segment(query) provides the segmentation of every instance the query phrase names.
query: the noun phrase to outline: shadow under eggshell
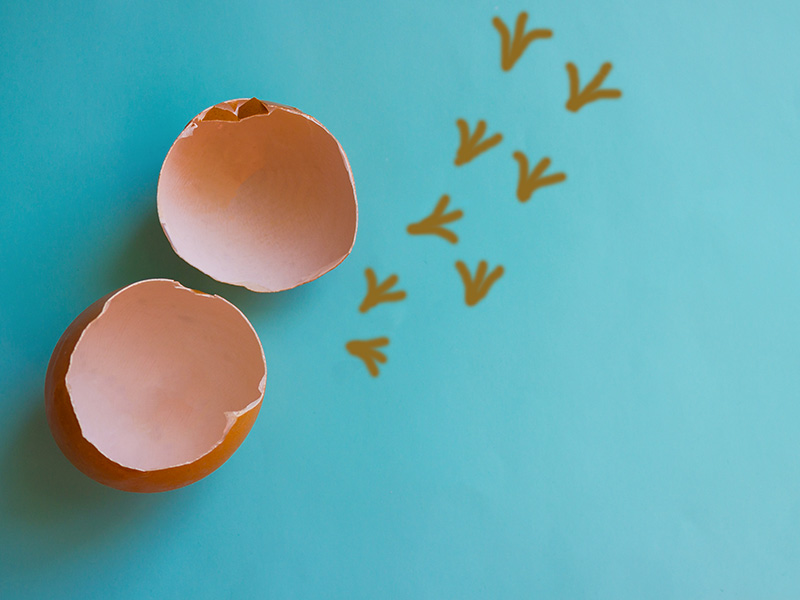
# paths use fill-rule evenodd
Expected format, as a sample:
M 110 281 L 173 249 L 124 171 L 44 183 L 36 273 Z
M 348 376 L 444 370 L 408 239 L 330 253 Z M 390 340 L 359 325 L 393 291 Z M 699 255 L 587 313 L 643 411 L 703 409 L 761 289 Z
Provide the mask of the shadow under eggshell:
M 319 122 L 299 110 L 250 98 L 224 102 L 202 112 L 190 122 L 168 152 L 161 171 L 158 188 L 158 211 L 162 227 L 177 255 L 216 280 L 263 292 L 283 291 L 313 280 L 339 265 L 353 249 L 357 227 L 357 203 L 350 165 L 339 143 Z

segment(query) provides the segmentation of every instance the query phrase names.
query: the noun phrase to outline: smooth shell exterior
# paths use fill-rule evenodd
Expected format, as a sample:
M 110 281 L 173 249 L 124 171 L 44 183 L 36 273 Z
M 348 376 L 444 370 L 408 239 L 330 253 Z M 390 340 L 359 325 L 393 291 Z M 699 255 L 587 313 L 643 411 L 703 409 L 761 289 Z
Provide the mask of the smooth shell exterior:
M 292 288 L 318 278 L 340 264 L 352 250 L 356 235 L 358 215 L 355 188 L 349 162 L 340 144 L 318 121 L 296 109 L 251 98 L 226 101 L 205 110 L 190 121 L 168 152 L 159 177 L 157 200 L 160 223 L 176 254 L 214 279 L 260 292 L 274 292 Z
M 136 492 L 158 492 L 182 487 L 205 477 L 225 462 L 240 445 L 254 424 L 262 403 L 266 379 L 266 363 L 258 336 L 242 313 L 226 300 L 191 290 L 171 280 L 144 280 L 123 288 L 96 301 L 73 321 L 57 343 L 48 366 L 45 385 L 45 399 L 47 419 L 54 438 L 65 455 L 79 470 L 102 484 L 122 490 Z M 158 388 L 170 390 L 168 378 L 173 373 L 188 373 L 198 380 L 188 386 L 215 385 L 214 378 L 241 377 L 249 396 L 238 400 L 241 409 L 220 412 L 213 426 L 220 428 L 215 442 L 189 460 L 182 460 L 164 463 L 164 468 L 153 468 L 152 446 L 153 432 L 139 425 L 135 431 L 122 431 L 130 441 L 141 431 L 141 459 L 129 448 L 114 448 L 115 439 L 124 435 L 114 435 L 113 429 L 129 423 L 127 399 L 138 395 L 147 402 L 149 392 Z M 209 356 L 198 362 L 198 350 L 182 352 L 169 351 L 172 363 L 157 358 L 148 371 L 139 373 L 138 383 L 128 365 L 147 361 L 148 357 L 121 357 L 148 342 L 147 331 L 153 310 L 162 317 L 157 329 L 179 329 L 189 322 L 208 328 L 192 345 L 207 349 L 221 342 L 224 352 L 235 356 Z M 145 413 L 159 430 L 163 420 L 191 424 L 193 420 L 180 413 L 176 416 L 163 415 L 176 409 L 162 398 L 157 413 Z M 100 335 L 103 324 L 108 328 L 123 305 L 131 317 L 103 340 Z M 124 391 L 117 397 L 97 392 L 93 399 L 87 391 L 87 381 L 101 391 L 119 388 Z M 198 397 L 188 392 L 174 402 L 190 403 Z M 83 354 L 103 352 L 100 357 L 75 358 L 85 346 Z M 175 452 L 166 441 L 156 439 L 167 454 Z M 231 367 L 225 360 L 244 366 L 240 372 L 230 373 Z M 176 437 L 195 435 L 187 426 Z M 109 431 L 103 432 L 102 418 L 109 419 Z M 150 460 L 150 466 L 133 464 Z M 171 311 L 168 306 L 180 306 L 181 310 Z M 78 387 L 82 397 L 72 397 Z M 158 357 L 158 349 L 152 349 L 153 356 Z

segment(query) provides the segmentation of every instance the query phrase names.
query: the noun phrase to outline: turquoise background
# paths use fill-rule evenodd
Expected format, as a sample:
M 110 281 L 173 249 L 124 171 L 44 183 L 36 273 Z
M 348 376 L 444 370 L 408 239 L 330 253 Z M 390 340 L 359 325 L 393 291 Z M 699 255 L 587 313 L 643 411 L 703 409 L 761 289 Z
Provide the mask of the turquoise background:
M 0 172 L 0 599 L 109 598 L 683 599 L 800 597 L 800 311 L 800 186 L 800 4 L 793 0 L 745 1 L 371 2 L 3 2 L 0 11 L 2 133 Z M 158 495 L 134 495 L 107 489 L 83 476 L 59 453 L 44 422 L 42 389 L 47 360 L 61 333 L 77 314 L 101 295 L 140 278 L 164 276 L 232 300 L 252 320 L 264 344 L 269 370 L 265 404 L 249 439 L 222 469 L 191 487 Z M 298 290 L 266 296 L 215 283 L 173 255 L 154 215 L 158 170 L 171 143 L 191 116 L 217 101 L 252 95 L 298 107 L 321 120 L 339 138 L 352 163 L 361 208 L 355 251 L 337 270 Z M 566 111 L 566 61 L 577 63 L 584 84 L 605 60 L 615 65 L 606 84 L 624 91 L 621 100 L 596 102 L 575 114 Z M 535 42 L 510 72 L 501 72 L 495 14 L 512 26 L 519 10 L 530 12 L 529 27 L 552 27 L 553 39 Z M 521 204 L 515 198 L 517 149 L 534 161 L 547 155 L 569 178 Z M 453 226 L 460 243 L 407 235 L 405 226 L 425 216 L 444 192 L 466 216 Z M 485 120 L 505 141 L 463 167 L 454 166 L 458 119 Z M 480 258 L 507 271 L 481 304 L 467 308 L 454 262 L 463 259 L 473 270 Z M 382 279 L 396 272 L 409 298 L 359 314 L 368 266 Z M 391 338 L 377 379 L 343 349 L 348 339 Z

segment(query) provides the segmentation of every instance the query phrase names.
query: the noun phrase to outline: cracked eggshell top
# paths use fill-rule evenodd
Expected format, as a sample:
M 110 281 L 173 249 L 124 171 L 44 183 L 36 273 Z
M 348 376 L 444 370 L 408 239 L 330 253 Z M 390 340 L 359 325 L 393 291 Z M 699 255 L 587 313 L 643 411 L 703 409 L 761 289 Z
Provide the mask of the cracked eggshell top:
M 318 121 L 296 109 L 251 98 L 226 101 L 205 110 L 191 120 L 169 150 L 159 177 L 157 200 L 160 223 L 176 254 L 217 281 L 242 286 L 257 292 L 274 292 L 289 289 L 316 279 L 339 265 L 352 250 L 357 230 L 357 202 L 351 169 L 341 145 Z

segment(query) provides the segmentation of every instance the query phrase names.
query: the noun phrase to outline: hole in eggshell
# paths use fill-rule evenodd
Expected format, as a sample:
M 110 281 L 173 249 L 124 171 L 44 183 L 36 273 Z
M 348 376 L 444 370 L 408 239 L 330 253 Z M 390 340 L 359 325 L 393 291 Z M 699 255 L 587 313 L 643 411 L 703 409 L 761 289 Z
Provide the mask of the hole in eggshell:
M 235 122 L 208 121 L 209 115 L 227 112 L 214 106 L 194 130 L 178 138 L 165 159 L 158 184 L 158 210 L 163 229 L 177 254 L 194 266 L 217 280 L 262 292 L 273 292 L 292 288 L 317 278 L 340 264 L 353 248 L 357 225 L 357 205 L 350 167 L 340 145 L 324 127 L 312 118 L 292 108 L 267 104 L 254 98 L 229 102 L 230 106 L 237 103 L 240 120 Z
M 259 114 L 269 114 L 269 108 L 262 102 L 256 98 L 251 98 L 238 107 L 236 112 L 240 120 Z
M 237 115 L 231 111 L 227 110 L 217 107 L 213 107 L 205 114 L 202 120 L 205 121 L 237 121 L 238 119 Z
M 239 413 L 245 412 L 260 402 L 264 389 L 266 369 L 261 345 L 251 325 L 235 307 L 220 297 L 197 293 L 169 280 L 148 280 L 128 287 L 110 298 L 99 316 L 86 327 L 73 352 L 65 382 L 83 436 L 109 459 L 123 466 L 143 471 L 163 469 L 192 462 L 209 452 L 220 443 Z

